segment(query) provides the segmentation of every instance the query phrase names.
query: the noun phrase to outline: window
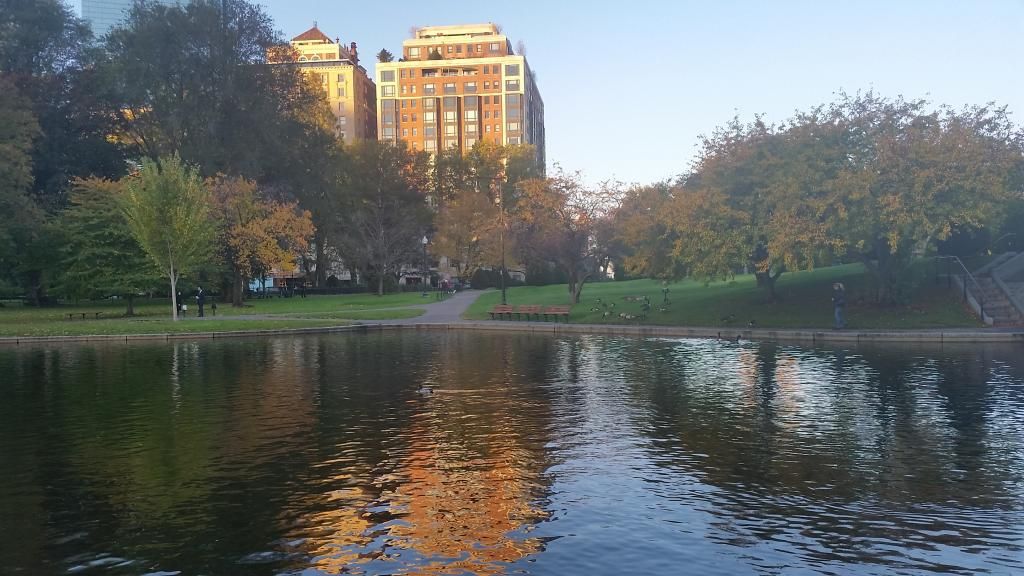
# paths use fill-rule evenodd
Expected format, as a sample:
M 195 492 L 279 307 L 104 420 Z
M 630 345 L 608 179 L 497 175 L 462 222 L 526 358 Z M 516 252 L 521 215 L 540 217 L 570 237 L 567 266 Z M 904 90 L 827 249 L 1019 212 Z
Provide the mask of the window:
M 425 140 L 424 143 L 423 149 L 426 151 L 434 151 L 435 149 L 435 141 L 433 140 Z
M 446 108 L 453 108 L 457 107 L 458 103 L 458 97 L 444 97 L 443 102 L 443 106 Z
M 444 116 L 445 122 L 457 122 L 457 112 L 453 110 L 454 111 L 445 111 Z
M 406 109 L 406 100 L 401 100 L 400 103 L 401 101 L 400 107 L 404 109 L 405 107 Z
M 501 130 L 500 124 L 494 124 L 494 132 L 500 132 Z
M 345 97 L 346 93 L 345 87 L 343 86 L 338 86 L 337 89 L 337 97 L 341 98 Z
M 456 53 L 460 54 L 463 52 L 463 48 L 462 45 L 456 45 L 455 48 Z
M 409 57 L 412 58 L 419 58 L 420 56 L 420 48 L 418 47 L 410 47 L 408 50 Z
M 423 109 L 434 109 L 435 107 L 435 100 L 432 98 L 424 98 L 423 101 Z M 425 92 L 426 94 L 426 89 Z
M 506 111 L 506 115 L 507 115 L 509 119 L 518 119 L 520 116 L 520 107 L 507 107 Z
M 423 119 L 424 123 L 436 123 L 436 117 L 435 112 L 431 111 L 432 112 L 423 112 Z
M 417 122 L 417 114 L 415 113 L 414 112 L 411 116 L 411 121 L 413 122 Z
M 454 125 L 446 125 L 445 128 L 445 136 L 456 136 L 457 134 L 457 127 Z
M 517 122 L 508 122 L 507 127 L 508 131 L 519 131 L 520 129 L 520 123 L 516 121 Z
M 385 70 L 380 72 L 380 78 L 381 82 L 395 82 L 395 74 L 394 70 Z
M 471 148 L 476 144 L 477 140 L 474 138 L 467 138 L 465 142 L 466 149 L 467 148 Z
M 464 107 L 467 108 L 474 108 L 474 109 L 479 107 L 479 96 L 464 96 Z
M 384 110 L 382 118 L 383 123 L 388 124 L 393 124 L 395 120 L 395 112 L 392 110 Z
M 418 144 L 417 142 L 413 142 L 411 143 L 412 151 L 416 152 L 418 149 Z
M 409 136 L 409 129 L 407 128 L 402 128 L 402 137 L 404 138 Z
M 416 77 L 416 70 L 414 69 L 409 69 L 408 72 L 408 77 L 411 79 Z
M 445 83 L 443 86 L 444 94 L 455 94 L 456 92 L 456 87 L 455 83 Z
M 485 105 L 489 105 L 491 100 L 491 98 L 489 95 L 485 95 L 483 98 L 483 102 Z
M 520 91 L 520 83 L 518 79 L 513 80 L 506 80 L 505 87 L 506 91 Z
M 490 70 L 489 66 L 485 66 L 487 65 L 483 66 L 482 72 L 484 75 L 489 74 L 489 70 Z
M 516 136 L 511 136 L 509 137 L 508 138 L 508 144 L 513 145 L 517 145 L 521 143 L 521 141 L 520 137 Z
M 404 114 L 402 114 L 401 117 L 401 121 L 404 123 L 408 122 L 408 115 Z
M 490 124 L 486 124 L 485 127 L 485 132 L 487 133 L 491 133 L 492 126 Z
M 423 87 L 423 93 L 426 95 L 434 95 L 435 93 L 435 85 L 433 84 L 424 84 Z
M 458 146 L 458 140 L 450 139 L 445 141 L 445 146 L 450 149 L 453 148 L 457 148 Z
M 401 87 L 401 94 L 405 95 L 406 93 L 407 95 L 408 87 L 408 86 L 403 84 Z
M 412 94 L 416 94 L 416 89 L 417 89 L 416 85 L 411 85 L 410 93 Z
M 520 76 L 520 68 L 518 64 L 506 64 L 505 67 L 505 76 Z
M 476 52 L 478 53 L 482 53 L 482 45 L 480 44 L 476 44 L 475 49 Z
M 414 136 L 414 137 L 418 135 L 418 129 L 415 127 L 413 127 L 412 130 L 412 136 Z
M 500 44 L 496 42 L 489 44 L 489 51 L 494 52 L 499 52 L 500 50 Z
M 415 100 L 409 100 L 410 108 L 416 108 L 417 106 L 417 101 Z
M 463 87 L 465 93 L 476 93 L 477 89 L 477 85 L 476 82 L 466 82 Z
M 475 122 L 478 118 L 477 111 L 475 110 L 466 110 L 464 116 L 465 114 L 465 119 L 468 121 L 473 121 Z
M 490 119 L 490 110 L 485 110 L 484 113 L 483 118 L 486 119 Z
M 466 124 L 464 130 L 467 134 L 475 134 L 478 132 L 477 128 L 478 128 L 477 124 L 473 123 L 471 124 Z
M 424 129 L 424 136 L 428 137 L 432 137 L 436 136 L 436 128 L 433 126 L 425 126 Z
M 344 83 L 345 81 L 345 76 L 346 75 L 338 73 L 336 79 L 338 83 Z
M 343 115 L 338 117 L 338 122 L 339 126 L 346 126 L 347 124 L 347 117 Z
M 521 102 L 521 94 L 507 94 L 505 100 L 507 106 L 518 106 Z
M 454 49 L 455 48 L 451 45 L 447 46 L 447 52 L 448 54 L 452 54 Z M 460 51 L 461 53 L 461 48 Z
M 484 88 L 485 90 L 489 90 L 490 88 L 490 81 L 485 81 L 484 84 Z
M 383 136 L 386 138 L 393 138 L 395 135 L 395 128 L 392 126 L 384 126 L 383 129 Z
M 382 96 L 387 97 L 391 97 L 395 96 L 395 86 L 391 85 L 382 86 Z

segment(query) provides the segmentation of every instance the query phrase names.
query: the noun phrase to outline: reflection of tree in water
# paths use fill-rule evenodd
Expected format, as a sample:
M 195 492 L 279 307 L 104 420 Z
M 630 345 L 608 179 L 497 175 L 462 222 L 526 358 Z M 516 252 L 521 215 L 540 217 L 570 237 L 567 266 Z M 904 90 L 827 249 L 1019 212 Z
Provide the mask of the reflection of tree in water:
M 294 535 L 308 538 L 302 547 L 311 559 L 308 564 L 323 573 L 414 570 L 418 574 L 458 573 L 503 574 L 508 564 L 540 551 L 544 543 L 528 536 L 531 525 L 547 515 L 542 508 L 545 486 L 545 445 L 550 424 L 546 401 L 527 375 L 515 369 L 547 355 L 547 339 L 528 338 L 468 340 L 467 335 L 451 335 L 433 349 L 421 350 L 422 340 L 408 354 L 401 350 L 410 337 L 392 336 L 380 341 L 387 350 L 399 350 L 400 363 L 389 351 L 375 367 L 365 365 L 373 350 L 362 349 L 349 355 L 334 355 L 326 370 L 335 373 L 361 372 L 355 380 L 378 382 L 382 389 L 367 391 L 375 417 L 345 409 L 326 393 L 323 411 L 351 424 L 380 422 L 381 410 L 391 417 L 387 438 L 357 438 L 345 433 L 344 451 L 332 453 L 323 464 L 329 475 L 322 480 L 337 487 L 325 495 L 307 494 L 318 503 L 303 502 L 298 508 L 317 510 Z M 423 383 L 434 384 L 436 392 L 427 396 L 414 392 Z M 358 365 L 347 365 L 343 356 L 359 357 Z M 347 401 L 361 392 L 349 388 Z
M 851 352 L 789 348 L 766 343 L 737 346 L 714 342 L 647 341 L 622 352 L 627 382 L 635 398 L 649 409 L 654 426 L 648 427 L 659 464 L 677 467 L 720 489 L 709 496 L 726 514 L 716 520 L 720 533 L 710 537 L 749 547 L 767 539 L 796 547 L 809 558 L 878 561 L 877 550 L 870 550 L 871 544 L 903 541 L 909 550 L 934 551 L 936 546 L 981 546 L 1012 535 L 1019 518 L 1020 478 L 1012 475 L 1024 453 L 1021 433 L 994 451 L 985 440 L 989 430 L 1020 429 L 1010 414 L 992 414 L 991 363 L 972 354 L 914 354 L 898 349 Z M 986 510 L 980 523 L 967 511 Z M 960 519 L 953 526 L 937 521 L 938 517 Z M 1019 460 L 1017 465 L 1005 461 L 1008 453 Z

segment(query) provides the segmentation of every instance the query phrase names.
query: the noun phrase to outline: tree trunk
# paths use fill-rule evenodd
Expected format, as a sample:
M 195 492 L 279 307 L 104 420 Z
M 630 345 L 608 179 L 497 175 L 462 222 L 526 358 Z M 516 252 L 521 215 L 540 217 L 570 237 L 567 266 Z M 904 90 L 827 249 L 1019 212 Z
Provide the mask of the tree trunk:
M 383 278 L 383 274 L 378 274 L 378 280 L 377 295 L 379 296 L 383 296 L 384 294 Z
M 315 269 L 314 284 L 318 289 L 326 286 L 327 271 L 326 260 L 325 242 L 323 234 L 318 228 L 314 236 L 314 240 L 316 248 L 315 255 Z
M 178 321 L 177 306 L 176 281 L 177 281 L 173 266 L 170 269 L 169 275 L 171 290 L 172 317 L 174 321 Z
M 134 295 L 130 293 L 127 296 L 127 306 L 125 316 L 129 317 L 134 316 L 134 305 L 133 301 Z
M 232 287 L 232 307 L 242 307 L 244 303 L 244 288 L 245 280 L 239 269 L 234 269 L 234 277 Z

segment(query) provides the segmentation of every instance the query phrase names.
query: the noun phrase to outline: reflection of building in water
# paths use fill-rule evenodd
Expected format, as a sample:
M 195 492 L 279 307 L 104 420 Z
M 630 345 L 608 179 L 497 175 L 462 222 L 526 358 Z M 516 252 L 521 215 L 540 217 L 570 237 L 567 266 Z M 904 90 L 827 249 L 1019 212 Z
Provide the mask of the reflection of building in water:
M 318 502 L 321 511 L 306 519 L 304 552 L 310 556 L 310 568 L 324 573 L 405 572 L 420 574 L 505 574 L 507 565 L 542 550 L 543 541 L 526 536 L 533 525 L 547 515 L 536 503 L 543 497 L 547 416 L 546 402 L 533 402 L 523 396 L 531 387 L 516 375 L 481 370 L 479 361 L 460 356 L 461 346 L 444 346 L 426 369 L 427 377 L 406 365 L 405 381 L 447 383 L 429 397 L 416 396 L 412 401 L 416 406 L 395 445 L 383 449 L 382 459 L 369 466 L 344 466 L 349 476 L 328 479 L 328 483 L 351 487 L 328 493 L 329 502 Z M 527 348 L 501 341 L 488 357 L 504 357 Z M 362 452 L 362 447 L 349 447 L 347 452 Z M 324 463 L 340 469 L 334 462 Z

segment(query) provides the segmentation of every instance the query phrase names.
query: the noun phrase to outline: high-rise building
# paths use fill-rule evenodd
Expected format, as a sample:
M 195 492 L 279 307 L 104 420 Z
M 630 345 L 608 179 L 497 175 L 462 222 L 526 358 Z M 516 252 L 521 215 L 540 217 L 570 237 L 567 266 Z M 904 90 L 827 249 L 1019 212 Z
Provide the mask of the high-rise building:
M 526 58 L 515 54 L 506 36 L 493 24 L 420 27 L 413 38 L 403 42 L 402 57 L 397 61 L 376 64 L 378 132 L 382 140 L 405 141 L 414 149 L 432 152 L 444 148 L 456 147 L 466 151 L 481 140 L 504 144 L 533 144 L 542 166 L 545 160 L 544 105 Z
M 95 38 L 99 38 L 107 34 L 111 28 L 123 22 L 135 0 L 82 0 L 82 18 L 90 24 Z M 155 0 L 159 3 L 168 4 L 176 4 L 182 0 Z
M 338 131 L 342 138 L 350 140 L 377 139 L 375 88 L 364 67 L 360 66 L 356 42 L 347 47 L 341 44 L 339 39 L 332 39 L 315 26 L 290 41 L 296 59 L 294 63 L 306 74 L 316 80 L 324 90 L 332 111 L 336 115 Z

